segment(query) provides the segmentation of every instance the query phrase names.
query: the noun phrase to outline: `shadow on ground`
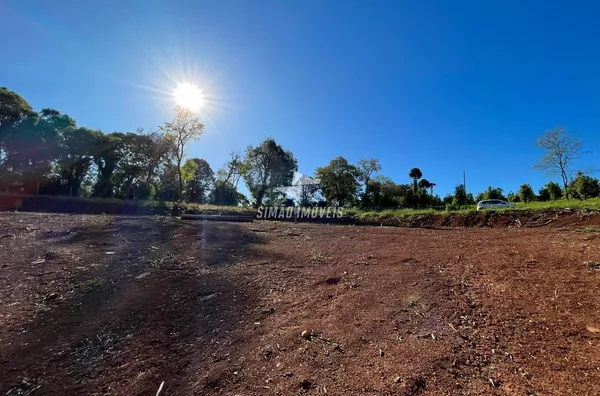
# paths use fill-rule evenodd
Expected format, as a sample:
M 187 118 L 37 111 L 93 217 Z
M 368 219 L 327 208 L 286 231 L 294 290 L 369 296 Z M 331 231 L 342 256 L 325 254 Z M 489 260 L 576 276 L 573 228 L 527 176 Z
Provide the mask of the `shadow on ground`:
M 243 257 L 258 255 L 256 249 L 264 240 L 235 223 L 188 223 L 172 219 L 144 217 L 109 217 L 106 221 L 62 230 L 41 233 L 40 242 L 54 246 L 77 246 L 86 252 L 78 263 L 60 263 L 67 273 L 72 265 L 84 266 L 89 269 L 86 276 L 76 276 L 71 282 L 70 288 L 46 303 L 48 310 L 31 318 L 24 331 L 5 329 L 7 335 L 0 353 L 0 394 L 9 396 L 27 394 L 37 389 L 44 395 L 114 394 L 142 395 L 155 393 L 161 381 L 168 378 L 167 394 L 184 394 L 184 379 L 197 370 L 197 362 L 209 360 L 213 346 L 229 341 L 228 334 L 235 329 L 243 314 L 256 304 L 256 296 L 228 276 L 225 269 Z

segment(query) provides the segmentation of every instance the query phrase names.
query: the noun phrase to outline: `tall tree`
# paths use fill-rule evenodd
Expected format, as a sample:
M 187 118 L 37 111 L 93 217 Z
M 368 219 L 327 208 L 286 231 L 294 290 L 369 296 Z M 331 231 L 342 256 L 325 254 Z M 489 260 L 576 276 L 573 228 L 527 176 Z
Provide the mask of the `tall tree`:
M 3 128 L 13 127 L 24 119 L 31 116 L 35 115 L 35 113 L 27 101 L 17 93 L 9 90 L 5 87 L 0 87 L 0 141 L 1 141 Z
M 358 172 L 358 179 L 361 184 L 363 189 L 363 193 L 361 198 L 361 202 L 363 206 L 367 207 L 371 206 L 372 197 L 372 193 L 370 189 L 372 186 L 371 181 L 375 174 L 381 170 L 381 166 L 379 160 L 374 158 L 368 159 L 361 158 L 356 165 Z
M 168 140 L 171 144 L 176 162 L 178 178 L 179 196 L 183 198 L 184 181 L 182 175 L 182 165 L 185 154 L 186 147 L 190 141 L 198 141 L 204 130 L 204 125 L 199 121 L 198 116 L 188 109 L 181 106 L 175 106 L 176 116 L 172 121 L 164 123 L 160 128 L 167 136 Z
M 430 189 L 431 195 L 433 195 L 433 188 L 436 184 L 429 181 L 430 180 L 424 179 L 422 179 L 418 182 L 418 186 L 420 190 L 421 189 L 425 190 Z
M 147 173 L 149 157 L 148 153 L 152 151 L 153 142 L 148 135 L 137 133 L 126 133 L 121 136 L 120 143 L 117 148 L 118 152 L 118 161 L 114 172 L 113 181 L 115 188 L 115 196 L 119 198 L 131 199 L 140 198 L 138 194 L 144 190 L 144 186 Z
M 330 161 L 328 166 L 317 168 L 316 173 L 316 177 L 322 188 L 323 195 L 328 202 L 338 206 L 343 206 L 353 201 L 357 194 L 359 186 L 358 176 L 359 170 L 353 165 L 349 164 L 345 158 L 340 156 Z
M 468 199 L 465 187 L 463 184 L 459 184 L 455 186 L 455 190 L 453 200 L 453 204 L 460 208 L 461 207 L 467 204 Z
M 142 193 L 142 197 L 146 197 L 150 195 L 151 184 L 155 179 L 156 174 L 160 167 L 168 161 L 173 156 L 173 147 L 170 140 L 161 130 L 152 132 L 146 135 L 150 142 L 149 149 L 145 151 L 146 159 L 146 171 L 145 180 Z M 143 133 L 143 130 L 138 130 L 139 133 Z
M 159 171 L 156 183 L 154 184 L 155 196 L 159 201 L 179 201 L 183 198 L 179 196 L 178 177 L 178 171 L 176 165 L 171 163 L 165 163 Z
M 15 138 L 17 126 L 27 119 L 35 118 L 36 114 L 26 100 L 18 94 L 9 90 L 5 87 L 0 87 L 0 185 L 8 190 L 9 186 L 15 178 L 10 165 L 7 164 L 8 150 L 8 146 L 10 138 Z
M 242 154 L 234 151 L 235 152 L 230 152 L 230 159 L 225 165 L 225 166 L 217 171 L 213 189 L 209 195 L 209 202 L 216 205 L 236 205 L 241 201 L 246 199 L 242 194 L 237 191 L 238 183 L 245 173 L 247 164 Z
M 409 172 L 409 177 L 413 179 L 413 192 L 416 193 L 418 189 L 418 180 L 422 178 L 422 173 L 420 169 L 418 168 L 412 168 Z
M 94 187 L 94 196 L 106 198 L 114 196 L 114 186 L 113 175 L 122 156 L 121 145 L 124 134 L 118 132 L 114 132 L 110 134 L 99 133 L 97 137 L 93 155 L 94 161 L 98 171 L 98 175 L 96 183 Z
M 287 151 L 277 144 L 273 138 L 268 138 L 256 147 L 248 147 L 244 164 L 245 171 L 243 176 L 247 186 L 254 199 L 254 203 L 256 207 L 261 206 L 266 195 L 276 187 L 286 186 L 290 185 L 293 177 L 293 172 L 298 170 L 297 161 L 291 151 Z
M 187 160 L 183 166 L 182 173 L 186 182 L 185 197 L 189 202 L 202 203 L 200 204 L 206 203 L 208 199 L 208 195 L 212 188 L 214 183 L 214 173 L 208 162 L 203 159 L 196 158 L 192 158 Z
M 43 109 L 40 113 L 28 117 L 10 129 L 5 140 L 5 157 L 4 167 L 12 173 L 13 181 L 18 181 L 24 190 L 28 192 L 35 192 L 35 184 L 45 184 L 49 177 L 54 163 L 60 154 L 60 146 L 59 142 L 62 134 L 75 128 L 75 121 L 70 117 L 52 109 Z
M 79 196 L 82 182 L 88 173 L 93 162 L 93 154 L 96 140 L 101 133 L 81 126 L 80 128 L 67 130 L 62 133 L 61 152 L 57 162 L 59 176 L 65 187 L 62 194 L 70 194 L 74 196 Z
M 539 170 L 550 176 L 560 176 L 566 193 L 569 181 L 572 176 L 572 163 L 580 157 L 582 153 L 582 142 L 575 136 L 567 132 L 565 128 L 560 126 L 548 131 L 537 140 L 536 146 L 546 152 L 544 154 L 533 167 Z

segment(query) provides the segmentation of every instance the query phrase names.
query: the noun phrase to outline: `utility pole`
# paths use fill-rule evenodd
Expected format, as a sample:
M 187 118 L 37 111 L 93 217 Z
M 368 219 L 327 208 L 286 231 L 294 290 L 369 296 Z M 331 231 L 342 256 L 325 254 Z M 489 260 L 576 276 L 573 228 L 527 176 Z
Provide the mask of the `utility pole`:
M 464 170 L 463 172 L 463 186 L 465 191 L 465 195 L 467 193 L 466 186 L 466 174 Z

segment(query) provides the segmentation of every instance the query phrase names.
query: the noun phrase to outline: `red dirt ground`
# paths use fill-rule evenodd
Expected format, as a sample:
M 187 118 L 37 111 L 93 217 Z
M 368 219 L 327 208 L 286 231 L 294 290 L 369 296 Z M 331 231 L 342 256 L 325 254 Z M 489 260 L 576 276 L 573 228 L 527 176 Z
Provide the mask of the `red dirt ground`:
M 583 263 L 600 260 L 600 234 L 596 228 L 477 228 L 441 229 L 366 227 L 257 222 L 247 224 L 186 222 L 170 218 L 0 213 L 0 395 L 154 395 L 164 380 L 163 395 L 267 395 L 271 394 L 392 395 L 532 395 L 597 394 L 600 387 L 600 272 Z

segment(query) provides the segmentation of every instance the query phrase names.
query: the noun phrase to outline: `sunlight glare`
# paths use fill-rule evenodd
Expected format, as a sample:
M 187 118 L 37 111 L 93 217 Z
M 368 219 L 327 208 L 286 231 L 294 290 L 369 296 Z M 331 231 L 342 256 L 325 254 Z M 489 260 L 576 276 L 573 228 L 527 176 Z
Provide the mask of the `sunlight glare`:
M 201 108 L 204 103 L 204 99 L 201 90 L 194 85 L 185 83 L 187 84 L 180 84 L 174 92 L 174 97 L 177 104 L 181 106 L 190 110 L 197 110 Z

